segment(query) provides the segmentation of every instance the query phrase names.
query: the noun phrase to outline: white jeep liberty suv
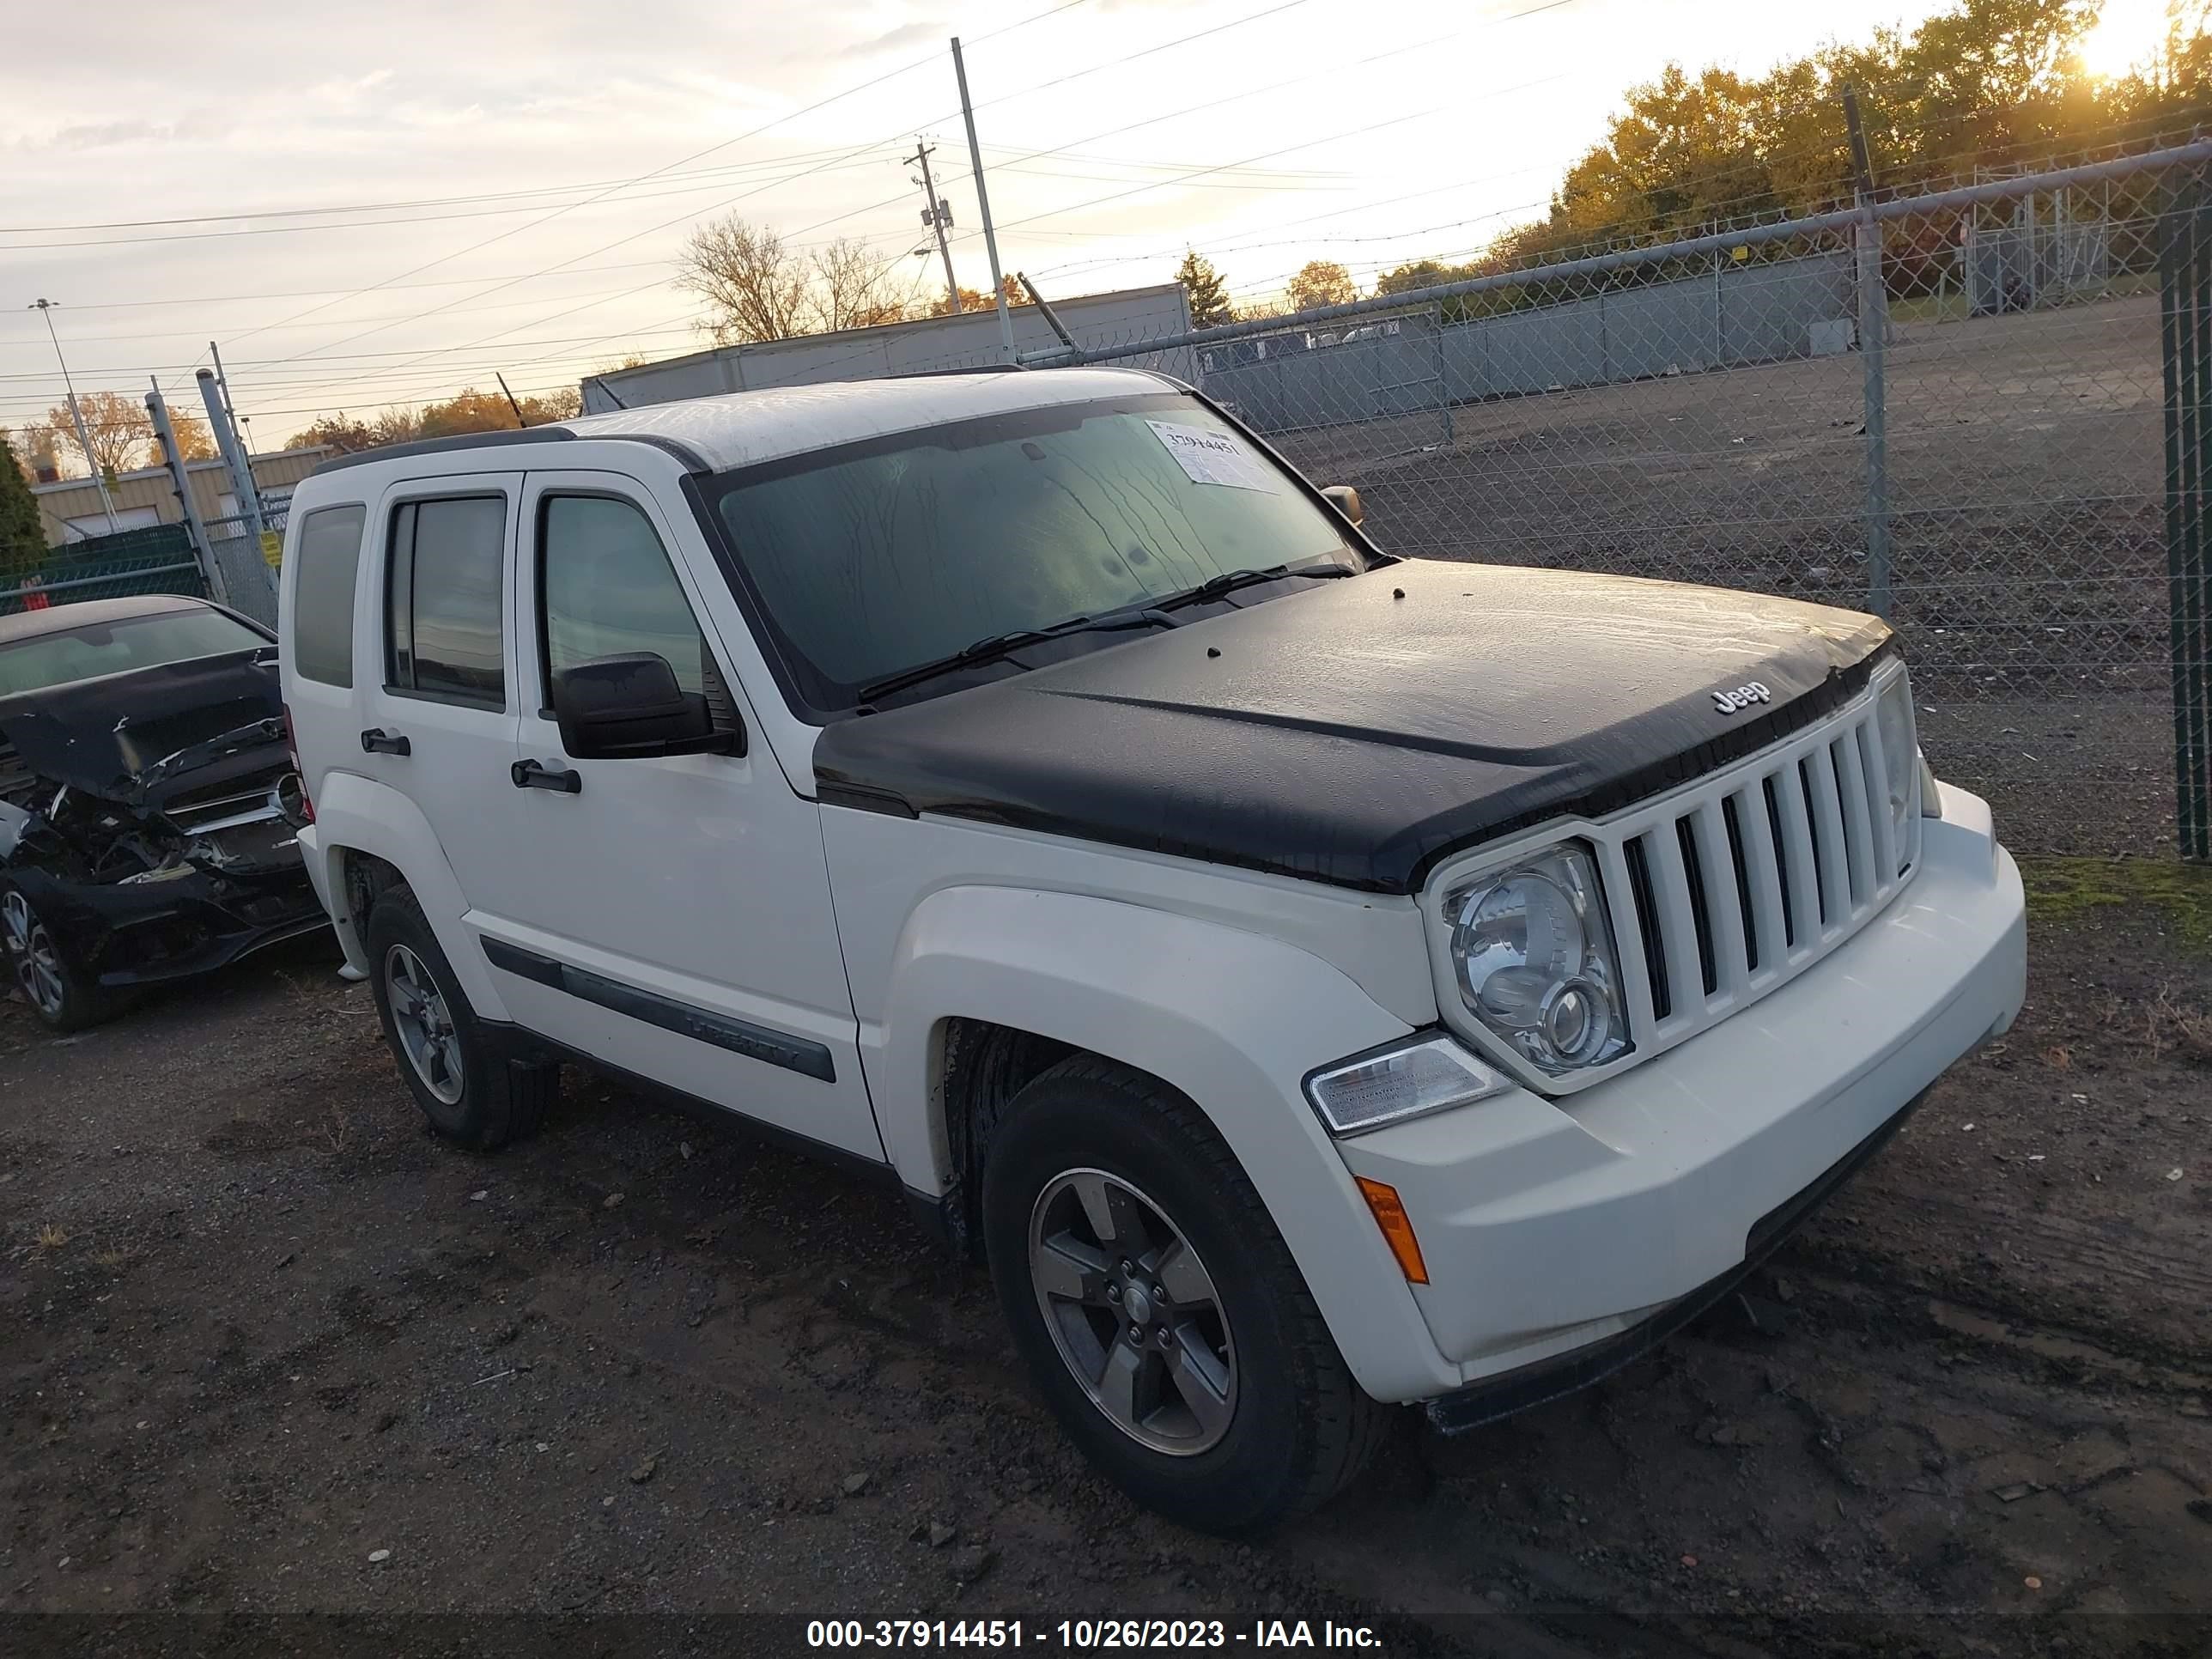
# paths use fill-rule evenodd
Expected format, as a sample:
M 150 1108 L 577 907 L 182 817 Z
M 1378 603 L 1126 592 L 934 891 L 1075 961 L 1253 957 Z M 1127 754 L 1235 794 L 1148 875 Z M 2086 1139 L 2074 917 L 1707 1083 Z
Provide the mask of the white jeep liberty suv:
M 1936 782 L 1919 756 L 1908 676 L 1888 628 L 1867 616 L 1735 592 L 1492 565 L 1391 558 L 1363 537 L 1356 495 L 1317 490 L 1215 405 L 1159 375 L 1081 369 L 959 374 L 749 392 L 341 458 L 298 488 L 283 564 L 283 684 L 302 781 L 301 848 L 352 965 L 368 975 L 404 1080 L 444 1135 L 486 1150 L 534 1128 L 570 1059 L 699 1099 L 902 1188 L 925 1220 L 984 1259 L 1036 1385 L 1084 1451 L 1139 1500 L 1200 1528 L 1251 1531 L 1322 1501 L 1358 1472 L 1394 1401 L 1464 1427 L 1604 1376 L 1724 1294 L 1888 1134 L 1943 1069 L 2011 1023 L 2025 993 L 2023 892 L 1981 799 Z

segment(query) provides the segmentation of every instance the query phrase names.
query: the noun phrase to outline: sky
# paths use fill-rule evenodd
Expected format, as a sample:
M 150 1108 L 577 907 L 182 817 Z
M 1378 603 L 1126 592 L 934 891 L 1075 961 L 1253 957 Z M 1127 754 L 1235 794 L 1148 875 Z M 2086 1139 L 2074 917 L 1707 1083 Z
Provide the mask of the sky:
M 77 388 L 143 397 L 151 378 L 187 407 L 212 342 L 256 449 L 272 449 L 319 413 L 421 404 L 504 374 L 519 395 L 570 386 L 595 368 L 698 349 L 697 305 L 668 280 L 690 226 L 727 212 L 769 226 L 800 249 L 851 236 L 896 257 L 926 299 L 942 292 L 907 158 L 921 136 L 952 212 L 958 279 L 981 289 L 989 282 L 948 37 L 962 35 L 1002 267 L 1028 272 L 1048 298 L 1167 281 L 1187 245 L 1209 254 L 1240 300 L 1270 296 L 1308 258 L 1336 258 L 1363 280 L 1407 258 L 1465 257 L 1542 206 L 1566 165 L 1599 137 L 1626 87 L 1653 78 L 1670 58 L 1759 74 L 1776 61 L 1946 9 L 1933 0 L 829 0 L 732 6 L 725 0 L 440 0 L 337 9 L 234 0 L 216 15 L 150 0 L 107 0 L 91 25 L 69 7 L 9 8 L 0 65 L 0 426 L 22 426 L 62 398 L 50 317 Z M 2162 0 L 2109 0 L 2088 64 L 2115 73 L 2148 52 L 2162 29 Z

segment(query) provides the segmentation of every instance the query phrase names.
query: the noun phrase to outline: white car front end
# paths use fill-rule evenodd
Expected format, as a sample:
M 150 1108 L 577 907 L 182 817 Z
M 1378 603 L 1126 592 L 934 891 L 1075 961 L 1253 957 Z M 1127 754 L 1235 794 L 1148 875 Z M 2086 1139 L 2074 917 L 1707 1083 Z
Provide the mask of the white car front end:
M 1309 1079 L 1313 1105 L 1342 1126 L 1335 1144 L 1353 1176 L 1393 1193 L 1419 1257 L 1406 1276 L 1439 1358 L 1473 1392 L 1437 1407 L 1439 1420 L 1464 1426 L 1601 1375 L 1702 1305 L 1783 1237 L 1886 1134 L 1948 1066 L 2010 1025 L 2025 996 L 2025 913 L 2021 878 L 1978 797 L 1932 782 L 1917 758 L 1892 770 L 1882 751 L 1911 742 L 1905 671 L 1893 665 L 1851 703 L 1757 755 L 1598 823 L 1553 823 L 1439 868 L 1422 898 L 1445 1027 Z M 1561 918 L 1511 909 L 1486 933 L 1499 877 L 1532 874 Z M 1476 978 L 1502 939 L 1540 966 L 1508 965 L 1505 990 Z M 1547 973 L 1618 1020 L 1609 1034 L 1542 981 Z

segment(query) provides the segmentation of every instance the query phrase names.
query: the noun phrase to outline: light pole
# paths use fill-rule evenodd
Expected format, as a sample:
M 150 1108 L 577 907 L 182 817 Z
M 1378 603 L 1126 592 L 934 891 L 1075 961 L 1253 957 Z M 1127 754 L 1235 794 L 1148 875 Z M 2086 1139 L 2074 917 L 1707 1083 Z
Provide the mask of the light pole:
M 119 532 L 113 505 L 100 464 L 93 451 L 66 364 L 50 314 L 54 304 L 42 296 L 26 307 L 40 310 L 46 324 L 64 380 L 67 398 L 77 439 L 100 498 L 111 534 Z

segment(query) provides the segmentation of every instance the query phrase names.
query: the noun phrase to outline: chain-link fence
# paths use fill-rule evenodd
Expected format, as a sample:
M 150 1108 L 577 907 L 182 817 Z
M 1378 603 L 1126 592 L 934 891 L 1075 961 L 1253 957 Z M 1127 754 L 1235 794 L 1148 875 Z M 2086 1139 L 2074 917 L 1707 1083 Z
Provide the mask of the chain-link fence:
M 2208 761 L 2185 737 L 2205 681 L 2207 580 L 2203 550 L 2168 558 L 2181 522 L 2196 523 L 2201 493 L 2168 462 L 2166 428 L 2207 397 L 2202 380 L 2169 394 L 2172 343 L 2161 335 L 2160 252 L 2178 216 L 2196 211 L 2212 145 L 2199 145 L 1623 250 L 1268 320 L 1027 361 L 1143 362 L 1181 374 L 1238 415 L 1316 483 L 1358 487 L 1370 532 L 1389 550 L 1434 557 L 1522 562 L 1757 589 L 1887 614 L 1904 637 L 1915 673 L 1923 743 L 1940 772 L 1993 799 L 2014 846 L 2108 854 L 2174 849 L 2178 728 L 2184 798 Z
M 94 538 L 51 550 L 36 566 L 0 580 L 0 616 L 87 600 L 157 593 L 202 596 L 205 592 L 187 530 L 183 525 L 161 525 Z
M 283 507 L 272 511 L 264 502 L 259 528 L 243 514 L 204 520 L 210 556 L 222 580 L 224 603 L 270 628 L 275 626 L 277 574 L 285 515 Z

